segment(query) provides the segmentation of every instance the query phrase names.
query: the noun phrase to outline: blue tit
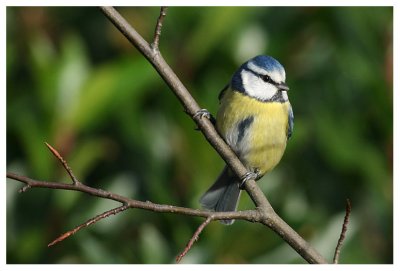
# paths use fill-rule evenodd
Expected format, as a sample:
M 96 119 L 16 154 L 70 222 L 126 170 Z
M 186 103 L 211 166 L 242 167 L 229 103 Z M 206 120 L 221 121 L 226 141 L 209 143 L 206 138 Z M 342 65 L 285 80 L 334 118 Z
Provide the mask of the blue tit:
M 221 92 L 219 96 L 220 104 L 216 119 L 216 126 L 217 130 L 226 142 L 230 146 L 247 169 L 249 173 L 255 173 L 257 180 L 270 171 L 278 164 L 282 157 L 286 147 L 287 141 L 291 136 L 294 123 L 294 116 L 287 92 L 289 88 L 285 82 L 286 77 L 284 67 L 272 57 L 260 55 L 253 58 L 244 63 L 234 74 L 230 82 Z M 237 207 L 241 190 L 242 180 L 226 165 L 222 172 L 214 184 L 205 192 L 200 201 L 203 208 L 220 212 L 235 211 Z M 223 220 L 223 224 L 232 224 L 235 220 Z

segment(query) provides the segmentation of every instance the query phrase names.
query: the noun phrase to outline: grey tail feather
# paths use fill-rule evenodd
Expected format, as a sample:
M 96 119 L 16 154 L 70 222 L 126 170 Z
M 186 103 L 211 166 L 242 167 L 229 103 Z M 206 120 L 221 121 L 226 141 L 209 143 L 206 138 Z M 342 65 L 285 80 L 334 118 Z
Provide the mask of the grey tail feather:
M 236 211 L 241 190 L 239 188 L 239 181 L 236 175 L 226 166 L 216 181 L 203 195 L 200 200 L 202 207 L 209 210 L 213 210 L 217 212 L 223 212 Z M 219 222 L 229 225 L 235 221 L 233 220 L 222 220 Z

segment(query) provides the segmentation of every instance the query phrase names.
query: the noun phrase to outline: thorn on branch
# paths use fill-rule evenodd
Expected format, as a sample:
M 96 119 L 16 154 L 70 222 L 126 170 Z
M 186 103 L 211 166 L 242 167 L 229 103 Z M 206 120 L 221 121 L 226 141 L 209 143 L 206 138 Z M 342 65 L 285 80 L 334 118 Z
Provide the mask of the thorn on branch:
M 347 199 L 346 202 L 346 213 L 344 219 L 343 226 L 342 224 L 342 229 L 335 251 L 335 253 L 333 261 L 334 264 L 338 264 L 339 262 L 339 260 L 341 249 L 343 245 L 344 240 L 346 236 L 347 228 L 351 211 L 351 203 L 349 199 Z
M 70 236 L 74 234 L 83 228 L 87 227 L 111 215 L 114 215 L 123 211 L 124 211 L 129 208 L 129 206 L 125 204 L 121 206 L 105 212 L 89 220 L 73 229 L 63 234 L 56 239 L 50 243 L 49 242 L 48 247 L 55 245 L 55 244 L 64 240 Z
M 187 244 L 185 248 L 176 258 L 176 262 L 179 263 L 182 259 L 188 252 L 191 248 L 193 246 L 194 242 L 198 240 L 200 234 L 203 230 L 214 218 L 213 216 L 209 216 L 198 228 L 195 232 L 192 237 Z
M 158 50 L 159 45 L 159 41 L 161 33 L 162 26 L 165 16 L 166 16 L 168 7 L 161 7 L 160 12 L 159 18 L 158 18 L 155 30 L 153 43 L 151 44 L 151 48 L 154 50 Z
M 51 145 L 46 142 L 45 143 L 46 145 L 52 153 L 62 164 L 65 169 L 69 175 L 74 185 L 79 185 L 80 183 L 79 181 L 74 175 L 71 168 L 69 167 L 67 163 L 59 153 L 56 149 L 54 149 Z
M 20 193 L 23 193 L 27 191 L 27 190 L 31 188 L 32 187 L 28 184 L 29 185 L 26 185 L 17 191 Z

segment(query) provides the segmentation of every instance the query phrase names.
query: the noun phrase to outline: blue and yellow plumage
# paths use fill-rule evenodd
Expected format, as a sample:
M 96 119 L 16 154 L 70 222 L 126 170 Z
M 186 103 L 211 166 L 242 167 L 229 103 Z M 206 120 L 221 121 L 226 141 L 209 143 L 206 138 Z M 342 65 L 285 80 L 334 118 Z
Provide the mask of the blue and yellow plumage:
M 220 107 L 217 114 L 216 123 L 217 130 L 227 143 L 235 152 L 241 161 L 245 165 L 249 172 L 255 172 L 259 179 L 274 168 L 282 158 L 288 140 L 292 134 L 293 126 L 293 112 L 287 94 L 289 89 L 285 83 L 285 71 L 282 65 L 272 57 L 266 56 L 257 56 L 244 63 L 234 74 L 230 83 L 220 94 Z M 236 210 L 240 193 L 241 180 L 226 166 L 216 181 L 202 197 L 200 201 L 204 208 L 217 211 L 232 211 Z M 224 224 L 231 224 L 234 220 L 224 220 Z

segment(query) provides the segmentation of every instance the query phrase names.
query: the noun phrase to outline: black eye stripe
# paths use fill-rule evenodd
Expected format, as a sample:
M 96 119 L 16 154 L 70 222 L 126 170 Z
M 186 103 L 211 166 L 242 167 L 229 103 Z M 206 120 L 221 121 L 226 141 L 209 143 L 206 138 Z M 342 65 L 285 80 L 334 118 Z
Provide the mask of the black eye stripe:
M 262 75 L 248 68 L 245 68 L 243 69 L 252 73 L 260 78 L 265 82 L 275 85 L 279 84 L 277 83 L 273 80 L 272 79 L 270 76 L 266 75 Z
M 276 86 L 277 85 L 279 84 L 273 80 L 270 76 L 266 75 L 260 75 L 260 77 L 264 82 L 269 83 Z

